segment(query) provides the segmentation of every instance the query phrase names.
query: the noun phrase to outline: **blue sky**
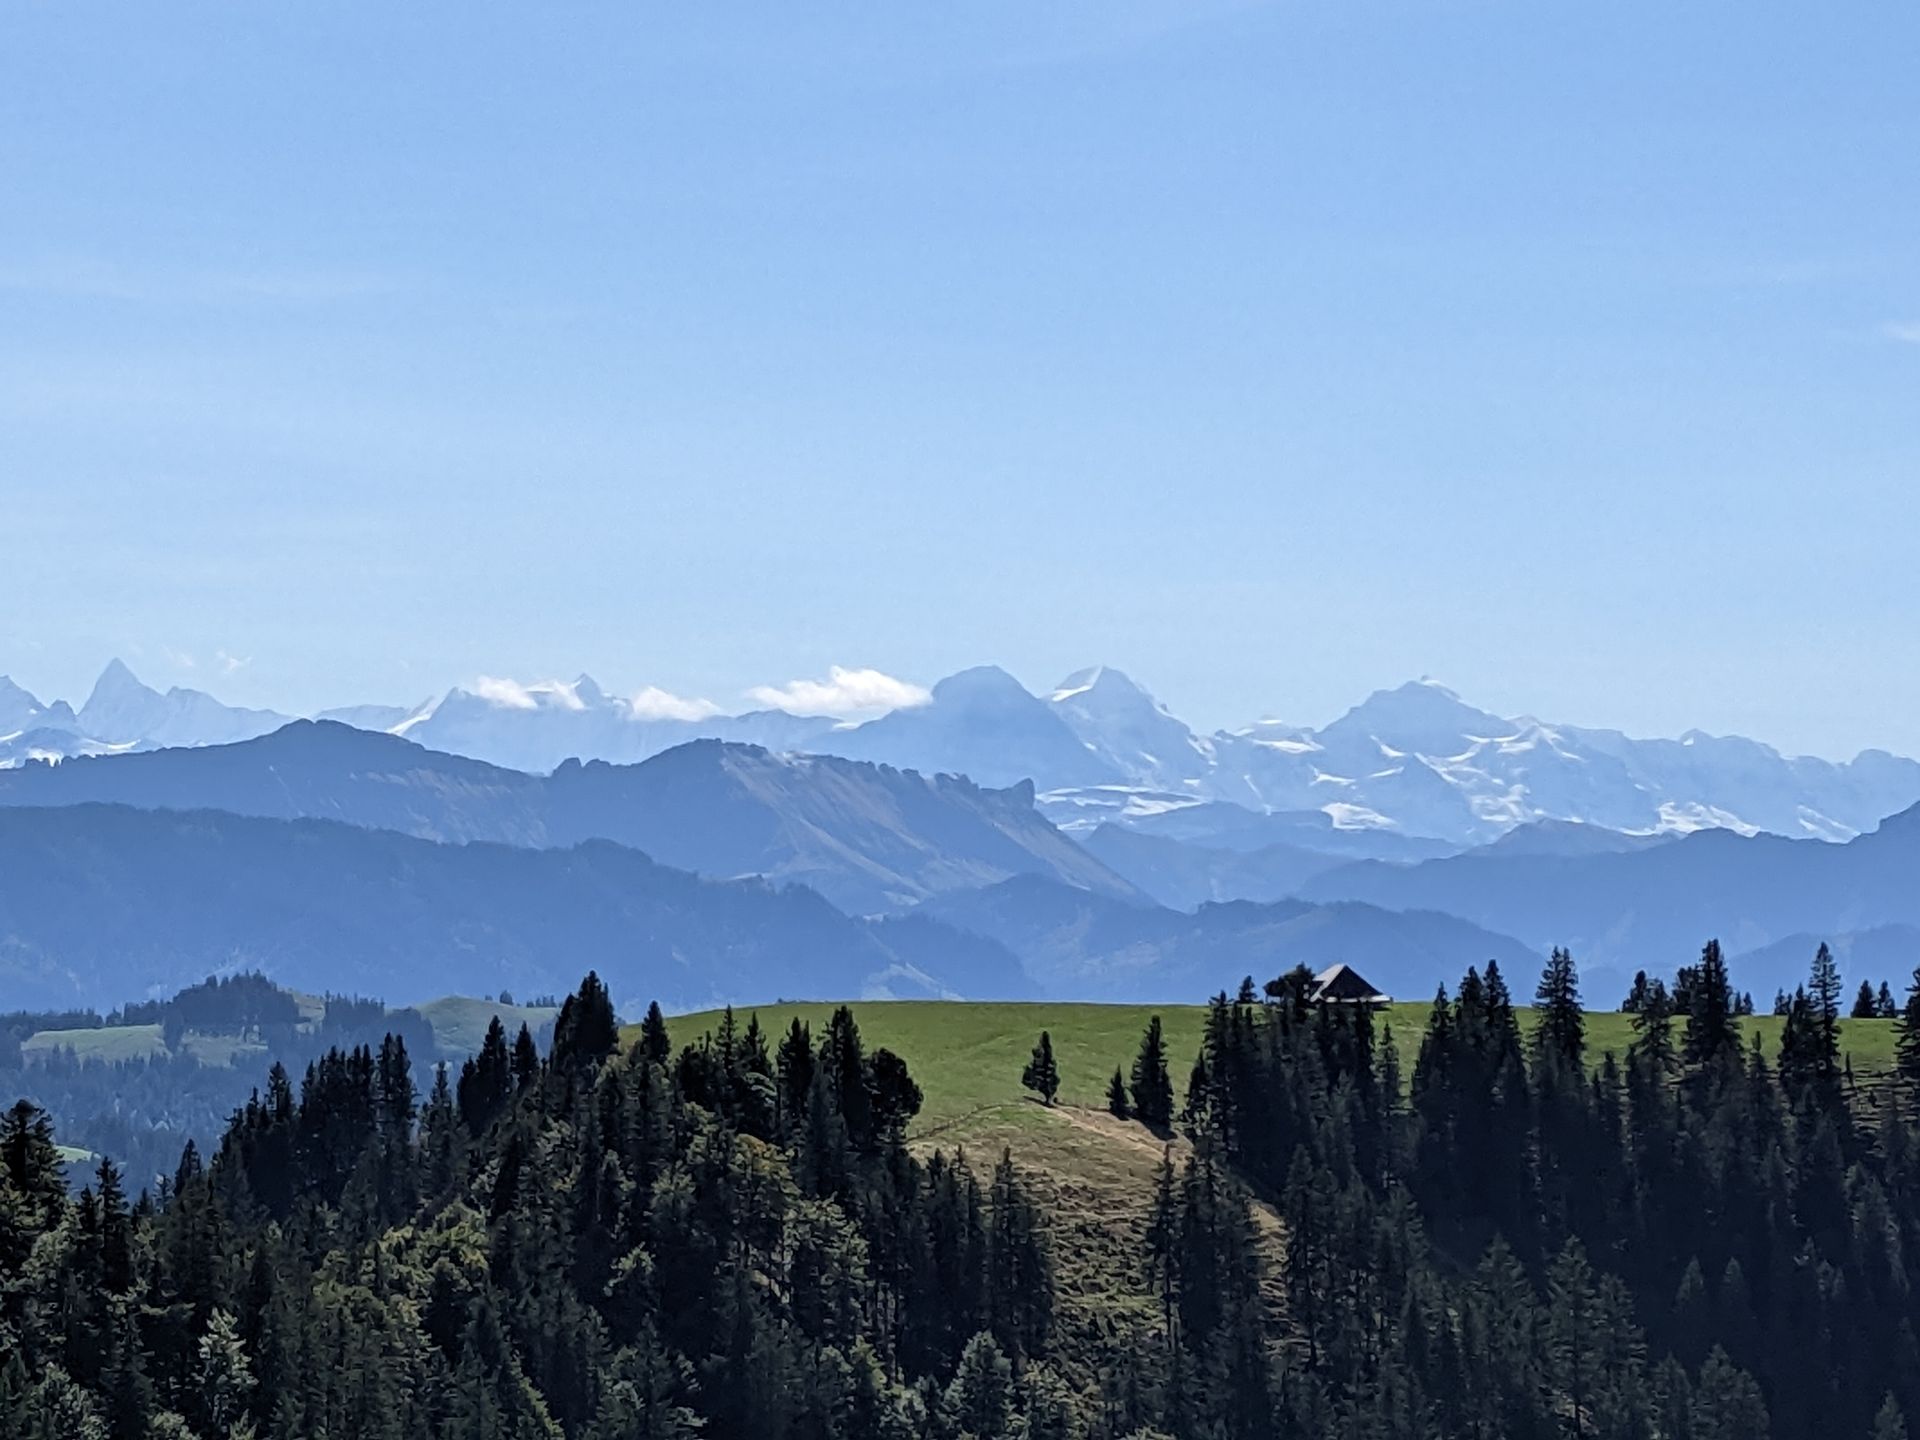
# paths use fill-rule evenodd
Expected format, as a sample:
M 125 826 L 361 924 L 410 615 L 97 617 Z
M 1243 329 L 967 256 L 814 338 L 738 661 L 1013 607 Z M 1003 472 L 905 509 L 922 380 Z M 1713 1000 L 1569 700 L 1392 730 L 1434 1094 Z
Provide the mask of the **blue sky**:
M 1696 725 L 1831 754 L 1876 744 L 1920 753 L 1920 112 L 1920 11 L 1904 6 L 982 3 L 944 6 L 11 5 L 0 19 L 0 673 L 75 699 L 113 653 L 150 678 L 286 708 L 422 696 L 478 675 L 596 677 L 734 704 L 749 687 L 864 665 L 920 681 L 991 659 L 1038 688 L 1091 661 L 1122 665 L 1203 726 L 1273 715 L 1320 724 L 1373 688 L 1430 672 L 1487 707 L 1665 734 Z

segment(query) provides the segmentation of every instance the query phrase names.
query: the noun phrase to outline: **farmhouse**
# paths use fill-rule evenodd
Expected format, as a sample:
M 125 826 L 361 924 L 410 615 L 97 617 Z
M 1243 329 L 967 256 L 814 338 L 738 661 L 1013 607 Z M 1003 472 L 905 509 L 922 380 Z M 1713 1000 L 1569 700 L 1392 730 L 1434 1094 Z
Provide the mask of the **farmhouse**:
M 1309 1002 L 1313 1004 L 1359 1004 L 1378 1007 L 1390 1004 L 1390 997 L 1379 991 L 1349 965 L 1340 962 L 1315 975 L 1308 993 Z

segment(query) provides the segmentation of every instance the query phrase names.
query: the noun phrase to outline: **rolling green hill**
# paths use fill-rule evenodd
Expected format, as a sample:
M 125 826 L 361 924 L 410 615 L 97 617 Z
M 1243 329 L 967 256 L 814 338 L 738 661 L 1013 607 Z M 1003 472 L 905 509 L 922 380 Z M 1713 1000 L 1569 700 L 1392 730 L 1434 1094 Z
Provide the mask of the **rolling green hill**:
M 1169 1142 L 1178 1160 L 1187 1144 L 1106 1113 L 1105 1088 L 1115 1066 L 1129 1066 L 1150 1016 L 1161 1015 L 1178 1097 L 1202 1038 L 1204 1006 L 930 1002 L 853 1003 L 865 1045 L 890 1048 L 906 1060 L 926 1099 L 911 1136 L 917 1148 L 963 1149 L 977 1168 L 988 1168 L 1006 1146 L 1029 1175 L 1052 1220 L 1064 1326 L 1083 1343 L 1148 1321 L 1145 1281 L 1138 1272 L 1154 1173 Z M 1893 1025 L 1888 1021 L 1848 1021 L 1843 1026 L 1843 1043 L 1859 1076 L 1886 1070 L 1892 1059 Z M 1062 1081 L 1060 1104 L 1048 1110 L 1021 1088 L 1020 1072 L 1042 1028 L 1050 1032 Z M 835 1007 L 826 1003 L 774 1004 L 735 1012 L 740 1026 L 755 1014 L 773 1045 L 795 1017 L 810 1025 L 816 1037 Z M 1409 1077 L 1430 1006 L 1425 1002 L 1392 1005 L 1385 1016 Z M 1607 1049 L 1623 1056 L 1632 1033 L 1629 1014 L 1590 1013 L 1587 1030 L 1596 1064 Z M 675 1047 L 693 1042 L 720 1022 L 720 1012 L 706 1011 L 668 1019 Z M 1755 1016 L 1741 1023 L 1759 1033 L 1769 1055 L 1777 1050 L 1781 1020 Z M 1278 1219 L 1262 1207 L 1256 1213 L 1272 1240 Z M 1523 1009 L 1520 1023 L 1530 1032 L 1535 1015 Z
M 477 1051 L 493 1018 L 497 1015 L 511 1040 L 523 1023 L 536 1034 L 559 1014 L 557 1007 L 513 1005 L 461 996 L 449 996 L 414 1007 L 427 1021 L 443 1054 L 457 1057 Z
M 443 1056 L 459 1057 L 478 1049 L 490 1022 L 497 1015 L 511 1037 L 523 1023 L 537 1033 L 559 1013 L 556 1007 L 513 1005 L 468 997 L 451 996 L 415 1007 L 429 1024 Z M 159 1023 L 37 1031 L 22 1042 L 22 1056 L 30 1061 L 61 1051 L 71 1051 L 79 1060 L 106 1063 L 162 1057 L 167 1053 Z M 267 1054 L 267 1046 L 226 1035 L 187 1031 L 183 1047 L 204 1065 L 243 1067 Z M 302 1009 L 307 1024 L 316 1023 L 325 1006 L 317 1002 Z
M 915 1136 L 961 1135 L 992 1112 L 1028 1105 L 1018 1076 L 1041 1029 L 1049 1030 L 1062 1077 L 1061 1105 L 1103 1109 L 1107 1082 L 1116 1065 L 1129 1065 L 1150 1016 L 1161 1015 L 1176 1081 L 1183 1084 L 1203 1031 L 1205 1006 L 879 1001 L 852 1004 L 868 1047 L 885 1046 L 904 1057 L 926 1096 Z M 1858 1074 L 1871 1075 L 1889 1068 L 1893 1054 L 1893 1021 L 1851 1020 L 1842 1022 L 1842 1044 Z M 784 1003 L 736 1011 L 740 1025 L 754 1014 L 774 1039 L 797 1017 L 818 1031 L 836 1006 L 829 1003 Z M 1632 1016 L 1618 1012 L 1591 1012 L 1587 1017 L 1589 1050 L 1596 1064 L 1609 1049 L 1622 1058 L 1632 1038 Z M 1393 1004 L 1384 1014 L 1409 1076 L 1430 1006 L 1422 1002 Z M 675 1045 L 692 1042 L 719 1023 L 720 1011 L 705 1011 L 669 1019 Z M 1756 1015 L 1740 1022 L 1747 1033 L 1758 1033 L 1770 1058 L 1777 1049 L 1782 1020 Z M 1531 1031 L 1535 1012 L 1524 1008 L 1518 1013 L 1523 1030 Z

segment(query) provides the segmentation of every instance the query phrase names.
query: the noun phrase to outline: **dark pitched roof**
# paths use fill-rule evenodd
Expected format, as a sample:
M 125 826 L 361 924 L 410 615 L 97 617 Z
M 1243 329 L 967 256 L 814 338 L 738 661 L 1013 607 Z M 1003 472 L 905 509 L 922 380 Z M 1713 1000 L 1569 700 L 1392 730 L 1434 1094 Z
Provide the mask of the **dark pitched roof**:
M 1343 1003 L 1384 1001 L 1389 998 L 1374 987 L 1349 965 L 1342 963 L 1330 967 L 1315 976 L 1310 998 L 1314 1003 L 1345 1002 Z

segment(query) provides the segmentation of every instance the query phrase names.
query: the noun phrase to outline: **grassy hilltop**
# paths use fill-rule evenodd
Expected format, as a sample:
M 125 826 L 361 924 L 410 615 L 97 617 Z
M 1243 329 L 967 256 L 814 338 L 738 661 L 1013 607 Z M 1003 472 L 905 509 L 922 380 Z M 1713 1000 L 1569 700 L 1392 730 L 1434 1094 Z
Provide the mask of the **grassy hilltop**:
M 884 1046 L 903 1056 L 925 1093 L 925 1106 L 913 1132 L 920 1139 L 948 1136 L 961 1141 L 983 1124 L 1033 1128 L 1046 1120 L 1019 1085 L 1020 1072 L 1042 1028 L 1050 1032 L 1062 1080 L 1061 1105 L 1103 1110 L 1107 1083 L 1116 1065 L 1129 1066 L 1150 1016 L 1161 1016 L 1177 1088 L 1181 1088 L 1201 1040 L 1206 1007 L 1051 1003 L 986 1003 L 926 1001 L 862 1001 L 851 1005 L 868 1048 Z M 1893 1051 L 1893 1021 L 1849 1020 L 1842 1023 L 1843 1045 L 1858 1075 L 1872 1075 L 1890 1067 Z M 829 1001 L 744 1007 L 735 1012 L 740 1026 L 756 1015 L 774 1045 L 795 1017 L 811 1026 L 816 1036 L 836 1006 Z M 1390 1027 L 1409 1076 L 1431 1005 L 1424 1001 L 1396 1003 L 1385 1010 L 1380 1023 Z M 1622 1059 L 1632 1038 L 1632 1016 L 1618 1012 L 1591 1012 L 1587 1017 L 1589 1051 L 1596 1064 L 1609 1049 Z M 720 1023 L 720 1011 L 707 1011 L 670 1018 L 668 1022 L 676 1046 L 694 1041 Z M 1740 1021 L 1744 1034 L 1758 1034 L 1770 1058 L 1778 1048 L 1782 1019 L 1756 1015 Z M 1524 1008 L 1517 1012 L 1523 1031 L 1532 1031 L 1536 1013 Z
M 1052 1225 L 1064 1324 L 1074 1345 L 1150 1320 L 1138 1269 L 1154 1174 L 1169 1140 L 1138 1123 L 1118 1120 L 1105 1109 L 1106 1086 L 1115 1066 L 1129 1068 L 1151 1015 L 1161 1016 L 1178 1103 L 1203 1032 L 1205 1006 L 866 1001 L 851 1004 L 867 1049 L 886 1047 L 904 1058 L 924 1093 L 924 1107 L 909 1135 L 917 1149 L 964 1149 L 978 1170 L 988 1168 L 1007 1146 L 1045 1201 Z M 1847 1021 L 1842 1039 L 1858 1076 L 1884 1071 L 1892 1060 L 1893 1026 L 1891 1021 Z M 1060 1104 L 1049 1110 L 1021 1088 L 1020 1073 L 1042 1028 L 1050 1033 L 1062 1081 Z M 815 1001 L 736 1009 L 740 1027 L 756 1015 L 772 1047 L 796 1017 L 820 1034 L 835 1004 Z M 1392 1005 L 1385 1014 L 1409 1077 L 1430 1006 L 1423 1002 Z M 1601 1012 L 1587 1016 L 1589 1043 L 1596 1062 L 1609 1049 L 1622 1056 L 1632 1035 L 1630 1015 Z M 722 1012 L 708 1011 L 668 1018 L 675 1047 L 694 1042 L 719 1024 Z M 1759 1034 L 1770 1056 L 1778 1048 L 1781 1020 L 1752 1016 L 1740 1024 Z M 1277 1235 L 1278 1219 L 1261 1210 L 1268 1236 Z M 1523 1031 L 1536 1023 L 1532 1010 L 1520 1011 Z M 1176 1160 L 1185 1152 L 1184 1139 L 1172 1137 Z

